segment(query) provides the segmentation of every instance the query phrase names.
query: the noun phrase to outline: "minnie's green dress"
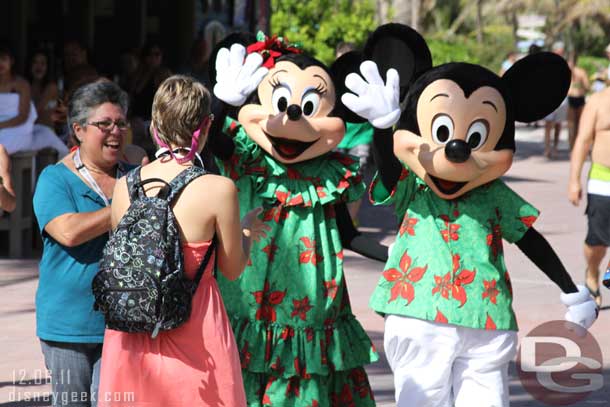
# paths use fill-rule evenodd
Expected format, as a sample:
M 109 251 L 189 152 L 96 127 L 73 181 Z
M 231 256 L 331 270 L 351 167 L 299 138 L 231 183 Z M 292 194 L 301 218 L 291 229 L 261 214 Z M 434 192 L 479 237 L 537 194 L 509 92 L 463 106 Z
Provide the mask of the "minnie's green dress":
M 250 406 L 375 406 L 367 376 L 362 366 L 377 360 L 377 354 L 368 336 L 352 313 L 343 271 L 343 251 L 334 213 L 334 203 L 356 200 L 366 189 L 357 173 L 358 164 L 347 155 L 331 153 L 306 162 L 286 166 L 273 159 L 248 137 L 242 127 L 233 122 L 227 133 L 232 134 L 236 149 L 231 159 L 219 162 L 221 173 L 233 179 L 238 187 L 241 216 L 257 206 L 263 206 L 263 218 L 271 228 L 264 239 L 252 246 L 250 262 L 239 279 L 233 282 L 227 280 L 219 273 L 218 280 L 239 348 L 247 399 Z

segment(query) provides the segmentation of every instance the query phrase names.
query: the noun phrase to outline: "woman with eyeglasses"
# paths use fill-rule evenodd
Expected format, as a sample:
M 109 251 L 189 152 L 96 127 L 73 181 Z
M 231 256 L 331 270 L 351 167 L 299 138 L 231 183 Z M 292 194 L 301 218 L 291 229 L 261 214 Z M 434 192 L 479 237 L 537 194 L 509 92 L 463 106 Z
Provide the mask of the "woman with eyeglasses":
M 94 299 L 91 290 L 91 282 L 98 269 L 98 264 L 111 227 L 110 201 L 116 180 L 130 169 L 120 161 L 125 134 L 128 129 L 126 114 L 128 103 L 128 95 L 112 82 L 94 82 L 76 90 L 68 104 L 68 125 L 79 146 L 56 164 L 45 168 L 38 180 L 33 203 L 44 246 L 39 268 L 40 277 L 36 298 L 37 335 L 40 339 L 46 366 L 50 370 L 54 405 L 87 406 L 95 404 L 105 323 L 102 314 L 93 310 Z

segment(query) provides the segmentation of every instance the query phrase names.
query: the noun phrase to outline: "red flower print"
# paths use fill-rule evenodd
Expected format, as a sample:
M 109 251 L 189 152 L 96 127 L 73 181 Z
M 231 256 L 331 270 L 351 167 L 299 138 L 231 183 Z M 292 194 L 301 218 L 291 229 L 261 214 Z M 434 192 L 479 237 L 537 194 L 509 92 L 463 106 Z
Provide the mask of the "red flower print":
M 340 394 L 333 393 L 331 397 L 331 407 L 355 407 L 356 405 L 353 400 L 353 396 L 350 388 L 348 384 L 345 384 Z
M 331 298 L 333 300 L 335 299 L 338 289 L 338 288 L 335 277 L 332 280 L 328 281 L 324 281 L 325 293 L 324 292 L 325 297 Z
M 354 164 L 355 162 L 350 156 L 340 153 L 336 153 L 336 152 L 331 154 L 331 158 L 335 159 L 345 166 L 348 167 Z
M 415 236 L 415 233 L 414 228 L 418 221 L 418 219 L 414 218 L 410 218 L 407 216 L 405 216 L 401 225 L 399 232 L 400 236 L 402 236 L 406 233 L 407 233 L 411 236 Z
M 520 218 L 521 222 L 529 229 L 533 224 L 536 221 L 537 217 L 535 216 L 526 216 Z
M 268 406 L 272 405 L 269 395 L 267 393 L 273 383 L 276 379 L 276 377 L 270 375 L 266 385 L 264 391 L 261 385 L 261 390 L 257 393 L 259 394 L 263 393 L 262 401 L 263 406 Z
M 310 406 L 307 407 L 319 407 L 319 403 L 318 401 L 314 399 L 313 401 L 312 399 L 312 402 Z
M 263 222 L 273 221 L 276 223 L 281 223 L 279 222 L 288 219 L 289 212 L 285 210 L 283 206 L 274 206 L 264 211 L 263 216 Z
M 303 178 L 302 177 L 301 173 L 296 170 L 292 168 L 288 168 L 287 173 L 288 178 L 291 179 L 299 180 Z
M 384 271 L 383 275 L 386 280 L 390 282 L 395 282 L 391 290 L 391 299 L 387 302 L 391 302 L 395 300 L 400 296 L 408 301 L 408 305 L 413 301 L 415 294 L 413 285 L 410 283 L 416 283 L 421 279 L 426 271 L 428 266 L 420 267 L 415 267 L 410 270 L 412 261 L 406 250 L 400 261 L 399 265 L 400 271 L 394 268 Z
M 250 351 L 249 353 L 248 347 L 249 349 L 249 345 L 248 341 L 245 341 L 244 345 L 240 351 L 241 361 L 241 368 L 243 369 L 247 369 L 251 361 L 251 357 L 252 355 Z
M 280 337 L 285 341 L 290 339 L 294 337 L 294 329 L 291 327 L 284 327 L 281 333 Z
M 432 289 L 432 294 L 441 293 L 442 297 L 449 300 L 449 292 L 451 292 L 451 296 L 460 302 L 460 308 L 466 303 L 467 299 L 465 288 L 462 286 L 472 283 L 476 274 L 475 270 L 472 271 L 463 269 L 458 273 L 460 266 L 460 256 L 456 254 L 452 258 L 453 266 L 453 270 L 451 273 L 447 273 L 444 277 L 434 276 L 436 287 Z
M 322 255 L 315 253 L 316 243 L 314 239 L 313 242 L 310 238 L 306 237 L 302 237 L 300 240 L 302 241 L 306 248 L 306 250 L 301 253 L 299 257 L 299 261 L 301 264 L 310 263 L 315 266 L 319 262 L 323 260 Z
M 336 257 L 341 260 L 344 260 L 344 253 L 342 249 L 336 254 Z
M 307 313 L 314 307 L 309 304 L 309 300 L 308 295 L 301 300 L 293 300 L 293 310 L 291 314 L 291 318 L 292 317 L 298 316 L 301 320 L 306 321 Z
M 403 167 L 401 173 L 399 177 L 399 181 L 406 179 L 410 174 L 410 171 Z
M 269 244 L 262 249 L 263 252 L 267 254 L 268 258 L 268 259 L 270 263 L 274 261 L 275 255 L 278 248 L 278 246 L 274 244 L 274 238 Z
M 292 198 L 293 199 L 288 200 L 291 194 L 289 191 L 285 192 L 280 191 L 276 191 L 275 195 L 276 195 L 277 200 L 279 201 L 281 205 L 290 206 L 294 206 L 303 203 L 303 198 L 301 194 L 298 194 Z
M 502 234 L 501 229 L 499 224 L 494 224 L 494 222 L 490 221 L 491 223 L 492 233 L 487 235 L 487 245 L 491 247 L 492 253 L 495 260 L 499 254 L 503 252 Z
M 354 392 L 358 394 L 360 398 L 364 398 L 369 395 L 370 388 L 368 382 L 366 375 L 363 369 L 356 368 L 351 371 L 349 375 L 353 383 Z
M 350 185 L 349 181 L 345 180 L 347 179 L 341 179 L 337 186 L 337 189 L 347 189 Z
M 317 194 L 319 198 L 323 198 L 327 196 L 325 191 L 324 187 L 320 186 L 317 186 L 316 189 Z
M 272 322 L 276 322 L 276 311 L 273 307 L 282 303 L 286 294 L 286 291 L 271 291 L 270 286 L 268 281 L 265 281 L 264 288 L 262 291 L 253 292 L 257 304 L 261 304 L 256 313 L 256 319 Z
M 482 294 L 482 299 L 489 298 L 490 302 L 494 304 L 498 304 L 496 302 L 496 297 L 499 293 L 499 291 L 496 287 L 496 282 L 498 281 L 494 280 L 488 281 L 489 280 L 485 280 L 483 281 L 484 285 L 484 291 Z
M 313 328 L 306 328 L 305 331 L 306 339 L 309 343 L 310 342 L 313 340 L 314 336 L 314 332 Z
M 445 317 L 443 313 L 441 313 L 437 308 L 437 314 L 435 318 L 435 322 L 442 323 L 448 323 L 448 319 Z
M 487 317 L 485 328 L 487 330 L 497 330 L 496 325 L 492 319 L 488 314 Z
M 451 273 L 447 272 L 444 277 L 439 276 L 435 274 L 434 279 L 437 286 L 433 288 L 432 293 L 433 294 L 440 292 L 443 298 L 448 299 L 450 293 L 452 289 L 452 284 Z
M 278 376 L 282 376 L 285 370 L 285 369 L 282 365 L 279 356 L 276 359 L 276 360 L 270 367 Z
M 447 242 L 451 241 L 449 240 L 456 241 L 459 239 L 458 230 L 460 229 L 461 225 L 453 223 L 450 223 L 450 219 L 449 219 L 448 215 L 440 215 L 441 219 L 445 222 L 446 229 L 441 231 L 442 236 L 446 243 Z

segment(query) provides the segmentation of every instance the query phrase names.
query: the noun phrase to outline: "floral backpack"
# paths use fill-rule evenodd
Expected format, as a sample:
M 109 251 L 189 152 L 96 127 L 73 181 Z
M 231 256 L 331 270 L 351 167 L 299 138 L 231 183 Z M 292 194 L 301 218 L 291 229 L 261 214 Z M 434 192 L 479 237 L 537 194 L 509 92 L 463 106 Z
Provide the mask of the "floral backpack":
M 187 321 L 190 315 L 192 298 L 216 245 L 216 235 L 192 281 L 184 274 L 184 264 L 179 229 L 172 208 L 172 202 L 189 182 L 207 173 L 201 168 L 192 166 L 179 173 L 169 184 L 157 177 L 141 181 L 140 166 L 127 174 L 127 183 L 131 204 L 105 246 L 99 269 L 91 284 L 95 300 L 94 308 L 104 314 L 108 328 L 126 332 L 151 332 L 154 339 L 160 330 L 169 330 L 177 327 Z M 160 182 L 165 184 L 156 196 L 147 197 L 142 186 L 151 182 Z

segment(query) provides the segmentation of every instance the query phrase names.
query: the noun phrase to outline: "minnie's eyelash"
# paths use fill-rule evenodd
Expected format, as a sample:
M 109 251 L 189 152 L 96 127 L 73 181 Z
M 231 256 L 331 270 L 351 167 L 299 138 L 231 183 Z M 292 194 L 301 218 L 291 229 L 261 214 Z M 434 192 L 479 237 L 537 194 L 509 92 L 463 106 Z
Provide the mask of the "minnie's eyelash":
M 281 86 L 281 82 L 280 84 L 279 79 L 280 78 L 274 77 L 269 82 L 270 85 L 275 89 Z
M 322 84 L 318 84 L 318 86 L 313 90 L 315 91 L 321 95 L 324 95 L 327 91 L 327 90 Z

